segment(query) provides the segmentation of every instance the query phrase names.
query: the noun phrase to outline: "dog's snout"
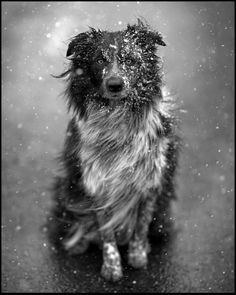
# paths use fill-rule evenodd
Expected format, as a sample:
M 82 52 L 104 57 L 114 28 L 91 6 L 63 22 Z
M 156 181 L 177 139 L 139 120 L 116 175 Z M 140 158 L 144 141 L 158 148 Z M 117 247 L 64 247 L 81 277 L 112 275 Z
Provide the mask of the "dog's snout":
M 122 78 L 118 77 L 110 77 L 106 82 L 106 86 L 109 91 L 113 93 L 121 92 L 122 91 L 124 82 L 123 82 Z

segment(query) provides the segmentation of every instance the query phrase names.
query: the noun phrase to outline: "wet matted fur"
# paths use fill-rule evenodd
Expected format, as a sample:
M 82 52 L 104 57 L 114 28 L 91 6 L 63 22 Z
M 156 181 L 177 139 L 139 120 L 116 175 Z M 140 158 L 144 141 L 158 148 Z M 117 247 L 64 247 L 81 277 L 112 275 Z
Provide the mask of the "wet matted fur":
M 74 114 L 68 126 L 64 148 L 60 158 L 62 170 L 55 183 L 55 204 L 53 210 L 54 218 L 57 222 L 63 247 L 71 253 L 83 253 L 91 242 L 98 242 L 103 250 L 103 263 L 101 273 L 106 279 L 115 281 L 122 277 L 121 259 L 117 245 L 128 244 L 128 263 L 135 268 L 144 267 L 147 263 L 147 255 L 150 250 L 148 235 L 150 227 L 163 231 L 164 220 L 169 218 L 169 204 L 174 197 L 174 175 L 176 170 L 179 139 L 176 133 L 176 124 L 173 99 L 162 94 L 162 79 L 160 59 L 157 54 L 157 46 L 166 46 L 160 34 L 152 30 L 147 23 L 139 19 L 136 25 L 128 25 L 125 30 L 114 32 L 96 30 L 92 28 L 88 31 L 77 35 L 70 42 L 66 56 L 70 61 L 69 68 L 59 76 L 67 79 L 66 95 L 69 109 Z

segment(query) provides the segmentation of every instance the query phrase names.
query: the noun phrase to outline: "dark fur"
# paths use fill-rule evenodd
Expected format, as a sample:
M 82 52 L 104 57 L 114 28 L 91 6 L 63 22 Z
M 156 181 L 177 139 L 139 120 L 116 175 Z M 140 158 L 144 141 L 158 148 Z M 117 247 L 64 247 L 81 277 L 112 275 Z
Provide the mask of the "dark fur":
M 146 266 L 149 248 L 147 237 L 150 226 L 162 230 L 164 219 L 168 218 L 170 200 L 174 199 L 174 187 L 173 182 L 177 161 L 179 141 L 175 133 L 175 120 L 173 112 L 173 102 L 161 94 L 162 81 L 160 61 L 156 54 L 157 46 L 166 46 L 160 34 L 151 30 L 147 24 L 139 20 L 137 25 L 128 25 L 125 31 L 112 32 L 91 30 L 74 37 L 68 47 L 67 56 L 71 61 L 68 70 L 58 77 L 67 77 L 68 85 L 66 91 L 69 109 L 73 111 L 73 117 L 68 126 L 64 150 L 61 155 L 62 171 L 55 184 L 55 201 L 54 214 L 59 225 L 62 243 L 66 249 L 72 253 L 81 253 L 86 250 L 90 242 L 98 242 L 103 248 L 103 258 L 102 275 L 107 279 L 115 281 L 122 276 L 121 260 L 116 244 L 129 244 L 128 262 L 135 268 Z

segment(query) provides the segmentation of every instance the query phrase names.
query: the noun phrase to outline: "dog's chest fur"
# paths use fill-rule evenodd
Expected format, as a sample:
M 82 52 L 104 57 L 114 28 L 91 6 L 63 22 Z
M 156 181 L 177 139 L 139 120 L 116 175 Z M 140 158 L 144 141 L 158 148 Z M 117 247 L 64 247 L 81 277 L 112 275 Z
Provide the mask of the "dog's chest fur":
M 98 110 L 96 106 L 91 106 L 87 120 L 78 122 L 81 136 L 80 156 L 81 162 L 84 186 L 89 194 L 98 198 L 101 206 L 115 205 L 120 206 L 119 202 L 128 205 L 128 203 L 137 201 L 143 196 L 147 194 L 150 189 L 160 187 L 161 183 L 162 172 L 166 164 L 166 159 L 165 154 L 168 147 L 169 138 L 163 138 L 156 136 L 162 127 L 157 111 L 154 109 L 149 110 L 145 117 L 141 119 L 134 113 L 124 107 L 117 107 L 112 110 L 106 108 L 102 108 Z

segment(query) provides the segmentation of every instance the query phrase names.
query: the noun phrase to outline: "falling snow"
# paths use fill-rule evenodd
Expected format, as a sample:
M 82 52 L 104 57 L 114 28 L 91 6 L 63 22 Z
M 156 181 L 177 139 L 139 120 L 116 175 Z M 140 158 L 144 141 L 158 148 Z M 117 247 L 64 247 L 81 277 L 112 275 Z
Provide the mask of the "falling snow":
M 178 201 L 176 217 L 171 217 L 171 220 L 180 220 L 180 230 L 170 250 L 155 250 L 150 262 L 152 266 L 157 265 L 154 272 L 147 267 L 148 285 L 144 276 L 140 281 L 128 269 L 123 287 L 128 286 L 128 291 L 145 286 L 145 290 L 158 292 L 189 291 L 218 292 L 233 291 L 234 268 L 232 261 L 233 254 L 234 178 L 234 57 L 234 6 L 229 2 L 141 2 L 83 2 L 3 2 L 2 9 L 2 164 L 2 192 L 3 220 L 2 224 L 3 272 L 3 292 L 52 292 L 62 290 L 78 292 L 76 279 L 80 277 L 90 281 L 86 287 L 93 291 L 93 278 L 87 276 L 87 267 L 81 267 L 79 258 L 66 260 L 63 256 L 63 263 L 52 259 L 49 255 L 55 254 L 57 250 L 41 237 L 48 234 L 48 229 L 43 223 L 51 205 L 50 188 L 56 168 L 55 160 L 62 146 L 66 129 L 66 124 L 70 116 L 67 112 L 63 98 L 64 82 L 51 76 L 62 72 L 68 62 L 65 57 L 68 43 L 71 37 L 84 31 L 90 26 L 107 30 L 119 30 L 124 28 L 128 22 L 133 23 L 136 16 L 142 15 L 157 29 L 161 31 L 167 44 L 166 48 L 157 48 L 164 64 L 163 71 L 165 80 L 170 90 L 168 95 L 176 95 L 182 103 L 179 113 L 182 132 L 184 139 L 179 166 Z M 83 69 L 77 69 L 76 73 L 79 78 L 84 73 Z M 96 279 L 96 284 L 104 288 L 103 282 Z M 117 285 L 111 292 L 118 291 L 121 287 Z M 99 269 L 98 265 L 94 266 L 93 274 Z

